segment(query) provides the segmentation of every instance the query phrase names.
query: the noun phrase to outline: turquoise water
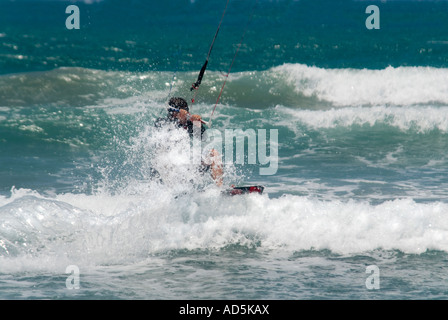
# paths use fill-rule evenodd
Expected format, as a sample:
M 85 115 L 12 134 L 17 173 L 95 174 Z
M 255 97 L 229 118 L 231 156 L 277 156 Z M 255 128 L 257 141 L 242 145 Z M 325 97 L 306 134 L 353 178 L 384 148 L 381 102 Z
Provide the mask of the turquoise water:
M 448 129 L 448 35 L 447 2 L 386 1 L 373 3 L 380 8 L 380 30 L 368 30 L 365 25 L 367 1 L 230 1 L 204 77 L 190 110 L 208 121 L 244 30 L 249 26 L 208 130 L 225 137 L 225 130 L 266 130 L 270 138 L 275 129 L 279 138 L 268 145 L 278 148 L 278 167 L 272 175 L 259 174 L 266 163 L 249 163 L 248 152 L 242 164 L 226 163 L 224 184 L 263 184 L 265 194 L 225 198 L 208 176 L 199 176 L 185 164 L 189 157 L 183 152 L 190 139 L 182 132 L 155 131 L 154 120 L 164 114 L 169 96 L 194 97 L 189 89 L 204 61 L 227 1 L 120 1 L 74 2 L 80 8 L 80 30 L 65 29 L 67 1 L 2 1 L 0 7 L 0 299 L 447 299 L 447 282 L 444 270 L 448 251 L 448 178 L 447 171 Z M 66 267 L 75 265 L 79 268 L 80 289 L 68 290 Z M 367 266 L 378 266 L 380 283 L 378 290 L 367 287 Z M 162 175 L 162 182 L 152 174 L 155 167 Z

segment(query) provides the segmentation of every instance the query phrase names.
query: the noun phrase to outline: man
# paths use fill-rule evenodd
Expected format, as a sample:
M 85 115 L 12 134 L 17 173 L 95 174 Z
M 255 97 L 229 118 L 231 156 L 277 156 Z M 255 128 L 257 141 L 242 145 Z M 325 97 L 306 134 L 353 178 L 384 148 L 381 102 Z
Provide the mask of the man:
M 165 123 L 174 123 L 175 125 L 188 131 L 188 132 L 192 138 L 194 133 L 198 129 L 194 130 L 194 126 L 200 127 L 200 131 L 201 137 L 194 137 L 201 139 L 206 129 L 199 114 L 190 114 L 188 104 L 185 99 L 178 97 L 174 97 L 169 100 L 169 104 L 170 108 L 167 118 L 161 118 L 157 119 L 155 125 L 160 128 Z M 202 172 L 210 170 L 211 175 L 217 185 L 222 187 L 223 179 L 223 169 L 221 160 L 218 152 L 213 148 L 202 162 L 200 170 Z

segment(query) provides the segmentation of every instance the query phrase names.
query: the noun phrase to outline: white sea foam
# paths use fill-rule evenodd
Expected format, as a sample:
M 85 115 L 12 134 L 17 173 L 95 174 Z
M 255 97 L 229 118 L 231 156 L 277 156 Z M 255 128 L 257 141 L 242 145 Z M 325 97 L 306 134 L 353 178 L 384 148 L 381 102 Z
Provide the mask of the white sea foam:
M 403 131 L 412 129 L 421 133 L 436 129 L 444 132 L 448 132 L 448 107 L 415 106 L 409 107 L 374 106 L 372 107 L 353 107 L 333 108 L 329 110 L 300 110 L 277 106 L 276 109 L 280 112 L 287 115 L 287 120 L 281 120 L 280 123 L 289 127 L 294 121 L 298 121 L 307 125 L 315 129 L 324 128 L 333 128 L 338 126 L 347 127 L 354 125 L 365 126 L 373 126 L 376 124 L 384 124 L 398 128 Z
M 255 195 L 227 198 L 218 195 L 218 190 L 213 188 L 201 193 L 195 193 L 175 199 L 169 190 L 152 190 L 143 195 L 82 195 L 66 194 L 48 198 L 29 190 L 15 190 L 10 197 L 1 197 L 0 202 L 0 214 L 2 221 L 0 228 L 0 262 L 2 270 L 35 268 L 61 268 L 61 264 L 90 265 L 120 263 L 124 261 L 140 261 L 151 255 L 172 250 L 218 249 L 234 244 L 257 248 L 262 251 L 283 251 L 291 253 L 303 250 L 318 250 L 327 249 L 339 254 L 350 254 L 366 252 L 377 249 L 398 250 L 409 253 L 421 253 L 429 249 L 448 251 L 448 205 L 440 202 L 422 204 L 409 199 L 399 199 L 374 205 L 358 201 L 323 201 L 299 196 L 287 195 L 277 198 Z
M 286 64 L 273 68 L 273 71 L 285 75 L 289 83 L 294 85 L 296 91 L 306 96 L 320 99 L 331 102 L 336 106 L 361 105 L 379 105 L 383 104 L 402 105 L 437 103 L 448 104 L 448 69 L 425 67 L 390 67 L 380 70 L 356 69 L 326 69 L 298 64 Z

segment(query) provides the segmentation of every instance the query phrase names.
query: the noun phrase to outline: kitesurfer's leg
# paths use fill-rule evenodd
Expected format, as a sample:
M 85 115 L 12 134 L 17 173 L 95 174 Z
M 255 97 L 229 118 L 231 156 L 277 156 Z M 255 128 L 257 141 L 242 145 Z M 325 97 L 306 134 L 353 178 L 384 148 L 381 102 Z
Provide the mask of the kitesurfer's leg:
M 213 179 L 218 186 L 222 186 L 223 182 L 223 171 L 222 160 L 217 150 L 213 149 L 210 152 L 210 158 L 211 174 Z

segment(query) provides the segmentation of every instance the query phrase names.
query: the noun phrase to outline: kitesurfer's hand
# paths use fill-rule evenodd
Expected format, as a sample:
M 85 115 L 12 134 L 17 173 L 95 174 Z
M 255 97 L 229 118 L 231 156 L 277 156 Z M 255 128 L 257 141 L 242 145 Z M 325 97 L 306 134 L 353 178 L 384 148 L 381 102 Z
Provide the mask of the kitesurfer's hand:
M 189 120 L 195 124 L 195 125 L 200 126 L 201 126 L 200 122 L 202 121 L 201 116 L 196 114 L 192 114 L 191 116 L 190 114 Z

